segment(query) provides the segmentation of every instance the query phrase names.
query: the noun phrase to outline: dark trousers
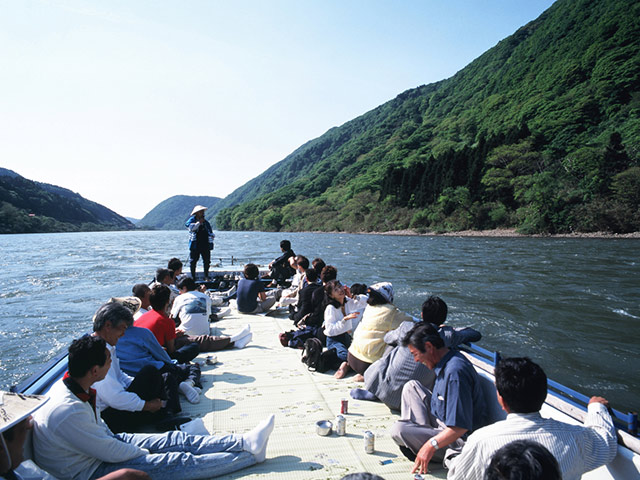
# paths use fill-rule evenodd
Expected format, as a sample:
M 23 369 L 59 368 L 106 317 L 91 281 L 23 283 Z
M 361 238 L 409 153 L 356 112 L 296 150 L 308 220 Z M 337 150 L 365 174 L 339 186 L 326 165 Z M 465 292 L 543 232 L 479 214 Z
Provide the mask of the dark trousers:
M 144 427 L 157 423 L 168 413 L 176 413 L 181 411 L 178 393 L 178 382 L 172 374 L 163 374 L 153 366 L 147 365 L 140 370 L 126 391 L 137 394 L 141 399 L 147 401 L 159 398 L 167 401 L 167 407 L 156 412 L 140 411 L 127 411 L 119 410 L 109 407 L 101 412 L 101 416 L 112 432 L 116 433 L 125 432 L 135 432 Z
M 196 265 L 201 255 L 202 257 L 205 277 L 208 276 L 210 265 L 211 252 L 207 246 L 199 248 L 194 248 L 190 249 L 190 269 L 192 277 L 195 280 Z
M 200 348 L 197 343 L 189 342 L 178 348 L 176 344 L 176 350 L 172 353 L 169 354 L 171 358 L 177 360 L 177 362 L 181 364 L 185 364 L 189 362 L 195 358 L 200 352 Z
M 175 377 L 178 384 L 188 379 L 193 380 L 195 387 L 202 387 L 200 380 L 201 376 L 201 371 L 199 365 L 195 364 L 175 364 L 165 364 L 160 371 L 163 374 L 170 374 Z

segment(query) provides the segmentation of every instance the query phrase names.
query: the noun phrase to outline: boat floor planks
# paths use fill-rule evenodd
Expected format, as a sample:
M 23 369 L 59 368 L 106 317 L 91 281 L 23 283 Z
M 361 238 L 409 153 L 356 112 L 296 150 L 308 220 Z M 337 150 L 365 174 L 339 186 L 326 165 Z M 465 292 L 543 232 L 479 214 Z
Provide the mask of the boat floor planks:
M 246 432 L 271 413 L 275 414 L 275 427 L 268 444 L 267 459 L 264 463 L 218 478 L 302 479 L 338 479 L 349 473 L 365 471 L 381 475 L 387 480 L 405 480 L 413 477 L 410 473 L 413 463 L 404 458 L 389 435 L 389 426 L 400 416 L 381 403 L 355 400 L 349 397 L 349 390 L 361 385 L 354 382 L 352 376 L 342 380 L 335 380 L 330 372 L 323 374 L 308 371 L 306 366 L 300 362 L 301 351 L 282 347 L 278 339 L 279 332 L 292 329 L 292 322 L 283 316 L 240 315 L 235 312 L 212 325 L 212 334 L 231 335 L 249 322 L 254 339 L 246 348 L 216 352 L 218 363 L 214 365 L 202 365 L 202 373 L 204 390 L 199 404 L 193 405 L 182 401 L 185 414 L 202 418 L 209 431 L 216 434 Z M 326 437 L 317 436 L 314 422 L 325 419 L 333 420 L 340 412 L 341 398 L 349 398 L 349 412 L 346 416 L 346 435 L 341 437 L 334 433 Z M 363 434 L 368 429 L 375 434 L 375 454 L 365 454 Z M 446 479 L 446 470 L 434 468 L 425 478 Z M 381 460 L 392 460 L 389 464 L 381 465 Z M 207 355 L 202 353 L 199 357 L 203 361 Z

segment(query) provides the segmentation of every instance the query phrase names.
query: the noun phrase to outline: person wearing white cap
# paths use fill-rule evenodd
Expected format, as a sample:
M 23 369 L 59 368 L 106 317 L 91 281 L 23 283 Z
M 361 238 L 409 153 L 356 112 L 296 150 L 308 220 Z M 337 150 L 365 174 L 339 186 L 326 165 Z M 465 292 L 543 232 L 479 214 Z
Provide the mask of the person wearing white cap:
M 32 429 L 33 423 L 31 415 L 48 401 L 48 397 L 37 395 L 30 395 L 0 391 L 0 441 L 3 447 L 0 451 L 0 478 L 7 480 L 28 480 L 32 479 L 49 480 L 54 478 L 31 461 L 24 462 L 24 448 L 28 433 Z M 151 477 L 142 471 L 129 469 L 120 469 L 98 480 L 147 480 Z
M 184 223 L 189 232 L 190 269 L 192 278 L 195 280 L 196 266 L 200 256 L 203 258 L 205 281 L 208 277 L 210 262 L 211 251 L 214 247 L 214 243 L 215 235 L 210 224 L 205 218 L 205 213 L 207 207 L 200 205 L 196 205 L 192 211 L 190 218 Z

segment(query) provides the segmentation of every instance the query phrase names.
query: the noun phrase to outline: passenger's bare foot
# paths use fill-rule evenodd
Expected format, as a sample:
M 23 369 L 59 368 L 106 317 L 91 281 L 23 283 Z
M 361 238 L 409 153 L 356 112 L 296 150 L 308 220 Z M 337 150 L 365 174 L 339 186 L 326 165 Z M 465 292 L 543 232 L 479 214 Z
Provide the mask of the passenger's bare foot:
M 359 374 L 357 374 L 354 378 L 353 380 L 356 382 L 364 382 L 364 378 L 363 375 Z
M 334 378 L 339 379 L 341 379 L 345 377 L 349 371 L 349 366 L 347 362 L 343 362 L 339 368 L 334 375 Z

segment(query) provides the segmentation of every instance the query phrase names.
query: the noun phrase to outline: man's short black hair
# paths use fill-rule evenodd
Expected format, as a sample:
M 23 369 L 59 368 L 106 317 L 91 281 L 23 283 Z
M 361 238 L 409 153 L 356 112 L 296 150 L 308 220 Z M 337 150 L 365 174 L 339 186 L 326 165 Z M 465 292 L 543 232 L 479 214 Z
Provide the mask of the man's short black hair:
M 408 346 L 410 345 L 419 350 L 420 352 L 425 353 L 425 343 L 429 342 L 437 349 L 444 347 L 444 342 L 438 333 L 437 328 L 432 324 L 419 322 L 407 333 L 402 342 L 402 346 Z
M 434 296 L 430 296 L 422 305 L 422 320 L 425 322 L 434 324 L 439 326 L 445 323 L 448 311 L 447 305 L 440 297 Z
M 366 284 L 360 283 L 355 283 L 351 285 L 350 290 L 353 296 L 354 295 L 366 295 L 367 293 L 368 288 Z
M 171 276 L 171 272 L 169 269 L 163 268 L 158 268 L 156 272 L 156 276 L 155 278 L 157 282 L 162 283 L 164 279 L 168 276 Z
M 297 255 L 296 258 L 296 262 L 298 266 L 305 270 L 308 269 L 310 264 L 308 258 L 302 255 Z
M 84 377 L 89 370 L 95 366 L 104 366 L 107 360 L 106 345 L 105 340 L 97 336 L 86 335 L 73 341 L 68 350 L 68 371 L 70 376 L 74 378 L 79 378 Z
M 246 279 L 253 280 L 257 279 L 259 274 L 259 271 L 258 266 L 252 263 L 249 263 L 244 266 L 244 268 L 243 272 Z
M 119 327 L 122 323 L 126 324 L 127 328 L 131 327 L 133 324 L 133 314 L 129 309 L 120 303 L 114 302 L 104 304 L 100 307 L 94 316 L 93 321 L 93 331 L 97 332 L 103 329 L 108 321 L 113 328 Z
M 151 290 L 150 299 L 150 303 L 154 310 L 158 312 L 162 312 L 168 303 L 170 298 L 171 293 L 169 287 L 165 285 L 155 285 Z
M 167 268 L 171 270 L 176 271 L 181 270 L 179 269 L 183 267 L 183 264 L 180 259 L 174 257 L 169 260 Z
M 143 299 L 147 292 L 150 291 L 150 287 L 147 284 L 141 283 L 134 285 L 132 289 L 132 294 L 136 297 L 140 299 Z
M 308 283 L 315 283 L 318 277 L 318 275 L 315 269 L 311 268 L 307 268 L 305 271 L 305 275 Z
M 548 449 L 536 442 L 528 440 L 516 440 L 498 449 L 493 455 L 490 463 L 485 471 L 484 480 L 561 480 L 562 476 L 558 461 Z
M 192 291 L 196 290 L 197 286 L 195 281 L 190 277 L 183 277 L 178 283 L 177 287 L 181 290 L 186 287 L 187 291 Z
M 283 240 L 280 242 L 280 246 L 282 250 L 286 251 L 291 249 L 291 242 L 288 240 Z
M 538 412 L 542 406 L 547 395 L 547 377 L 541 367 L 526 357 L 503 358 L 496 366 L 494 372 L 497 390 L 512 413 L 529 413 Z

